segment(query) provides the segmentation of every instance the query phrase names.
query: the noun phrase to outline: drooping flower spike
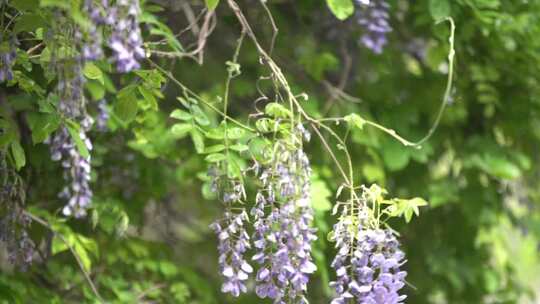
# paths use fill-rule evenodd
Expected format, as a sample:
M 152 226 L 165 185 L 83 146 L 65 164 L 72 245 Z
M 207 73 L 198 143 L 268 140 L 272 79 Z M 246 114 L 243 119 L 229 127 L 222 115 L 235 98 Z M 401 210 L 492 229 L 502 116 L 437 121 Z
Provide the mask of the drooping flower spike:
M 140 68 L 139 60 L 143 59 L 146 56 L 143 48 L 143 41 L 138 21 L 140 13 L 139 0 L 118 0 L 115 6 L 110 9 L 107 16 L 106 21 L 112 28 L 112 32 L 109 41 L 109 45 L 113 52 L 113 61 L 116 65 L 117 71 L 121 73 L 129 72 Z
M 98 0 L 84 0 L 83 5 L 83 12 L 87 15 L 90 20 L 86 33 L 86 38 L 81 50 L 82 56 L 84 60 L 97 60 L 102 58 L 104 54 L 103 49 L 103 39 L 101 29 L 102 26 L 106 24 L 106 15 L 110 9 L 108 0 L 96 1 Z
M 251 212 L 254 218 L 254 246 L 256 252 L 252 259 L 261 266 L 256 275 L 256 294 L 262 298 L 271 298 L 276 303 L 307 303 L 305 296 L 309 275 L 315 272 L 317 268 L 311 257 L 311 244 L 316 238 L 315 229 L 311 228 L 313 213 L 310 203 L 310 182 L 311 170 L 308 158 L 300 147 L 291 148 L 278 141 L 273 160 L 263 167 L 259 176 L 262 186 L 257 194 L 255 205 Z M 303 136 L 309 138 L 309 134 L 304 128 L 298 129 L 295 136 L 300 140 Z
M 3 40 L 5 34 L 0 33 L 0 83 L 12 80 L 14 76 L 12 68 L 15 63 L 16 57 L 16 51 L 18 43 L 17 37 L 13 35 L 10 39 Z
M 360 43 L 377 54 L 382 53 L 384 47 L 387 43 L 387 34 L 392 31 L 389 21 L 389 6 L 386 0 L 356 0 L 359 4 L 358 13 L 357 11 L 356 18 L 357 22 L 362 26 L 363 34 L 360 39 Z
M 212 179 L 211 187 L 213 192 L 217 193 L 226 208 L 223 218 L 210 225 L 210 228 L 218 235 L 218 248 L 219 256 L 218 261 L 221 275 L 223 276 L 222 292 L 231 294 L 232 296 L 237 297 L 242 293 L 247 292 L 246 282 L 253 271 L 252 267 L 247 261 L 245 257 L 246 251 L 251 248 L 250 237 L 246 230 L 245 224 L 249 221 L 248 215 L 244 209 L 236 206 L 240 204 L 245 198 L 245 192 L 243 184 L 239 181 L 235 179 L 229 179 L 217 166 L 210 168 L 209 175 Z
M 8 166 L 6 159 L 6 153 L 0 150 L 0 200 L 2 208 L 0 208 L 0 242 L 4 243 L 7 253 L 7 257 L 10 262 L 15 265 L 20 266 L 22 270 L 26 270 L 28 266 L 32 263 L 35 250 L 35 245 L 27 231 L 32 220 L 25 214 L 26 192 L 22 179 L 13 169 Z
M 77 124 L 78 128 L 68 129 L 67 122 L 59 128 L 56 132 L 48 141 L 50 145 L 51 157 L 53 161 L 60 161 L 64 172 L 64 178 L 67 184 L 59 194 L 60 198 L 67 201 L 62 211 L 64 215 L 80 218 L 85 216 L 91 203 L 93 194 L 90 186 L 91 172 L 91 160 L 90 155 L 82 155 L 81 148 L 77 146 L 74 136 L 78 138 L 87 151 L 92 151 L 92 144 L 87 134 L 93 123 L 93 118 L 87 113 L 84 92 L 84 84 L 83 67 L 86 61 L 81 51 L 53 44 L 53 53 L 51 65 L 57 78 L 57 84 L 54 93 L 58 99 L 57 107 L 58 111 L 65 119 Z M 74 46 L 81 46 L 83 42 L 79 31 L 75 30 L 72 38 Z
M 332 236 L 337 252 L 331 265 L 336 274 L 336 280 L 330 283 L 335 290 L 336 295 L 330 304 L 360 303 L 365 304 L 401 304 L 406 299 L 406 295 L 400 295 L 399 291 L 404 287 L 407 273 L 399 269 L 405 262 L 405 255 L 399 248 L 399 243 L 391 230 L 374 226 L 364 205 L 352 209 L 351 206 L 344 208 L 339 220 L 334 226 Z

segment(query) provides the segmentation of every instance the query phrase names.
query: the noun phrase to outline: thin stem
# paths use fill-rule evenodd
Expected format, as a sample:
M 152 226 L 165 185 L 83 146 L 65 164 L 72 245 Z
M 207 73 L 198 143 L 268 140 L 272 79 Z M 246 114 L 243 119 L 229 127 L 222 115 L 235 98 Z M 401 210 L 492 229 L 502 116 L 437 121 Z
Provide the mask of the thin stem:
M 78 265 L 86 280 L 90 286 L 94 294 L 98 300 L 102 303 L 106 303 L 101 296 L 98 291 L 98 290 L 90 277 L 89 273 L 84 269 L 84 265 L 78 255 L 74 249 L 63 235 L 54 230 L 52 226 L 48 222 L 33 214 L 27 211 L 23 213 L 34 221 L 45 227 L 55 234 L 54 235 L 58 236 L 62 242 L 64 242 L 71 252 L 75 258 Z
M 363 122 L 368 125 L 372 126 L 386 133 L 397 140 L 405 146 L 410 146 L 419 148 L 418 144 L 407 140 L 399 135 L 397 133 L 394 129 L 387 128 L 379 124 L 369 120 L 364 119 Z M 324 122 L 330 121 L 339 122 L 344 122 L 346 118 L 342 117 L 335 117 L 333 118 L 327 118 L 317 119 L 316 121 L 321 123 Z
M 277 26 L 273 16 L 268 7 L 265 0 L 260 0 L 260 3 L 263 7 L 270 21 L 270 23 L 272 27 L 272 32 L 273 30 L 271 42 L 269 50 L 269 54 L 272 55 L 273 50 L 275 46 L 275 43 L 278 33 L 279 30 Z
M 446 106 L 449 102 L 451 94 L 453 79 L 455 48 L 454 50 L 455 25 L 454 21 L 451 17 L 447 17 L 442 21 L 448 21 L 450 24 L 450 35 L 449 39 L 450 47 L 448 57 L 448 62 L 449 66 L 448 71 L 448 75 L 446 87 L 441 105 L 435 121 L 433 125 L 425 136 L 414 144 L 420 146 L 430 138 L 438 127 Z
M 181 88 L 183 90 L 191 95 L 196 98 L 207 106 L 214 111 L 223 116 L 226 116 L 222 111 L 201 97 L 191 90 L 177 79 L 168 71 L 167 71 L 157 64 L 150 59 L 147 58 L 147 61 L 154 67 L 164 74 L 168 78 Z M 256 132 L 256 130 L 242 123 L 227 115 L 227 118 L 230 121 L 242 128 L 252 132 Z
M 438 127 L 446 106 L 449 102 L 451 95 L 453 81 L 455 50 L 455 23 L 451 17 L 447 17 L 442 21 L 448 21 L 450 24 L 450 35 L 449 40 L 450 46 L 448 56 L 448 63 L 449 65 L 446 86 L 440 107 L 435 120 L 432 126 L 424 137 L 415 142 L 410 141 L 397 134 L 395 130 L 388 128 L 369 120 L 364 120 L 365 124 L 372 126 L 388 134 L 406 146 L 409 146 L 417 148 L 421 148 L 421 145 L 431 138 L 435 131 Z M 319 122 L 328 121 L 344 121 L 344 118 L 325 118 L 321 119 L 318 119 Z
M 238 20 L 247 34 L 255 45 L 259 53 L 263 58 L 265 62 L 272 71 L 275 78 L 286 92 L 290 103 L 291 101 L 297 107 L 300 114 L 307 120 L 327 130 L 330 129 L 312 118 L 305 112 L 293 93 L 284 75 L 279 67 L 259 43 L 257 38 L 245 16 L 238 5 L 234 0 L 228 0 L 229 7 L 233 10 Z M 352 178 L 346 178 L 347 183 L 352 192 L 354 188 L 352 169 L 352 161 L 345 145 L 343 145 L 343 149 L 345 152 L 349 166 L 349 176 Z M 333 154 L 333 151 L 327 143 L 323 143 L 329 153 Z M 336 133 L 331 133 L 339 142 L 343 142 Z M 337 160 L 337 158 L 333 158 L 337 166 L 342 167 Z M 323 142 L 325 137 L 320 137 Z
M 337 166 L 345 181 L 347 185 L 350 185 L 350 182 L 344 170 L 340 164 L 332 150 L 318 129 L 317 125 L 312 124 L 312 127 L 316 134 L 318 135 L 326 149 L 328 150 L 331 157 L 333 159 Z
M 224 142 L 226 158 L 225 166 L 224 170 L 228 173 L 228 167 L 230 159 L 229 141 L 228 134 L 227 121 L 229 117 L 228 114 L 229 97 L 230 85 L 233 78 L 237 76 L 236 72 L 233 69 L 233 65 L 237 64 L 239 55 L 243 42 L 246 32 L 242 31 L 241 35 L 238 39 L 237 46 L 234 53 L 231 65 L 227 67 L 228 75 L 225 86 L 225 89 L 223 99 L 223 121 L 225 129 L 224 134 Z M 227 204 L 227 208 L 229 211 L 232 203 Z M 241 182 L 243 182 L 243 178 L 241 175 L 240 178 Z M 236 165 L 233 162 L 232 165 Z

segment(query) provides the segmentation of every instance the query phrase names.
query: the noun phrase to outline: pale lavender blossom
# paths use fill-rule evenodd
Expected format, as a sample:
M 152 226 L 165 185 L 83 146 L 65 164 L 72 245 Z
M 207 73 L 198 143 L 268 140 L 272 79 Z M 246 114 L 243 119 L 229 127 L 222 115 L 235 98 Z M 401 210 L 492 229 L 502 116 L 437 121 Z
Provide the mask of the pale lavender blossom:
M 99 2 L 95 0 L 84 0 L 83 5 L 83 12 L 87 15 L 91 22 L 90 22 L 86 31 L 86 38 L 81 51 L 82 57 L 86 60 L 97 60 L 103 58 L 103 47 L 102 49 L 103 39 L 100 27 L 101 26 L 106 24 L 106 20 L 105 16 L 108 12 L 109 8 L 109 4 L 107 0 Z
M 259 178 L 263 186 L 257 194 L 254 208 L 250 211 L 255 220 L 254 225 L 253 243 L 255 248 L 255 254 L 251 259 L 260 265 L 256 278 L 256 294 L 261 298 L 268 298 L 273 299 L 274 303 L 308 303 L 305 297 L 309 275 L 315 272 L 317 268 L 311 257 L 311 243 L 316 240 L 315 229 L 310 227 L 313 220 L 312 210 L 310 204 L 310 181 L 311 169 L 307 157 L 301 148 L 287 149 L 284 144 L 278 141 L 274 161 L 270 162 L 268 166 L 262 166 Z M 309 137 L 309 132 L 298 127 L 295 137 L 301 143 L 301 137 Z
M 251 248 L 249 236 L 244 227 L 244 222 L 248 221 L 248 215 L 244 212 L 237 214 L 230 212 L 225 212 L 224 218 L 220 221 L 214 223 L 210 226 L 218 236 L 219 243 L 218 247 L 220 272 L 224 279 L 222 286 L 222 292 L 231 294 L 232 296 L 237 297 L 242 293 L 247 292 L 246 281 L 253 270 L 252 266 L 244 259 L 244 255 L 247 249 Z
M 12 69 L 16 59 L 16 52 L 18 41 L 15 36 L 11 36 L 13 37 L 7 41 L 2 40 L 4 34 L 0 33 L 0 83 L 5 81 L 9 81 L 13 79 L 13 71 Z
M 67 216 L 84 217 L 91 203 L 93 193 L 90 187 L 91 171 L 90 157 L 84 157 L 77 148 L 73 139 L 65 127 L 61 127 L 54 136 L 50 142 L 51 151 L 52 155 L 51 158 L 56 161 L 60 161 L 64 171 L 64 178 L 67 184 L 60 193 L 59 197 L 66 200 L 68 202 L 63 209 L 63 214 Z M 81 128 L 79 136 L 89 152 L 92 148 L 90 140 L 88 139 L 84 130 L 87 130 L 91 124 L 91 118 L 87 116 L 87 121 Z
M 113 52 L 113 61 L 116 63 L 117 71 L 123 73 L 132 71 L 140 68 L 139 60 L 143 59 L 145 56 L 140 28 L 138 22 L 140 11 L 139 0 L 119 0 L 114 7 L 109 10 L 106 22 L 113 27 L 109 41 L 109 45 Z
M 337 293 L 331 304 L 345 304 L 354 299 L 358 303 L 381 304 L 402 304 L 407 295 L 400 295 L 399 291 L 404 287 L 407 273 L 399 269 L 405 262 L 405 255 L 399 248 L 399 243 L 391 231 L 379 229 L 365 229 L 360 225 L 356 234 L 351 234 L 350 224 L 341 219 L 334 227 L 334 239 L 338 251 L 331 265 L 336 270 L 336 280 L 330 283 Z
M 233 205 L 240 203 L 245 196 L 245 190 L 243 184 L 239 181 L 235 179 L 229 179 L 226 173 L 221 171 L 219 166 L 212 166 L 209 170 L 208 174 L 211 179 L 211 185 L 212 191 L 216 192 L 226 208 L 223 219 L 215 222 L 210 226 L 218 236 L 218 243 L 220 273 L 223 277 L 222 292 L 231 294 L 232 296 L 237 297 L 242 293 L 247 292 L 246 282 L 253 271 L 252 267 L 246 260 L 244 256 L 246 251 L 251 248 L 250 238 L 245 227 L 245 222 L 249 221 L 248 215 L 243 208 L 237 207 L 236 206 L 233 213 Z
M 389 9 L 390 7 L 385 0 L 373 0 L 369 1 L 361 0 L 356 0 L 359 5 L 356 16 L 357 22 L 362 26 L 363 33 L 360 39 L 360 43 L 377 54 L 382 53 L 384 47 L 387 43 L 387 34 L 392 31 L 389 21 Z
M 74 139 L 69 132 L 65 124 L 48 140 L 50 146 L 51 156 L 52 160 L 61 162 L 67 184 L 58 196 L 68 202 L 63 209 L 63 214 L 67 216 L 84 217 L 91 203 L 93 194 L 90 187 L 91 171 L 90 156 L 83 156 L 76 144 Z M 58 106 L 58 111 L 66 118 L 79 123 L 78 136 L 88 151 L 92 151 L 92 144 L 86 133 L 90 130 L 94 120 L 87 114 L 83 89 L 84 79 L 82 72 L 83 61 L 82 58 L 72 58 L 74 59 L 59 61 L 54 63 L 57 69 L 58 81 L 56 89 L 56 93 L 59 99 Z
M 5 152 L 0 152 L 0 176 L 2 180 L 2 184 L 0 188 L 0 204 L 2 207 L 2 212 L 0 218 L 0 242 L 3 242 L 7 251 L 8 261 L 13 264 L 21 267 L 22 270 L 26 270 L 28 265 L 32 263 L 35 250 L 35 245 L 27 231 L 32 220 L 25 214 L 25 187 L 21 179 L 14 170 L 7 165 Z

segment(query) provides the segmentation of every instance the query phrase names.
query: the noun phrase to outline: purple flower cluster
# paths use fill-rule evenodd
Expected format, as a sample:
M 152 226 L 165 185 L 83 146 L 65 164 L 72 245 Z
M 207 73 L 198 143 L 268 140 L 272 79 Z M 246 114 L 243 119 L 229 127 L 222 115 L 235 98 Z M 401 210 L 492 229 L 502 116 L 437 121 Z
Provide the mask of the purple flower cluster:
M 378 54 L 382 53 L 383 49 L 387 42 L 387 33 L 393 31 L 389 23 L 389 4 L 384 0 L 373 0 L 369 1 L 361 0 L 357 0 L 360 6 L 356 15 L 356 19 L 359 24 L 363 26 L 364 32 L 360 39 L 361 44 L 375 53 Z
M 251 247 L 249 234 L 247 233 L 244 223 L 249 221 L 248 215 L 243 208 L 234 208 L 236 210 L 240 209 L 241 211 L 235 213 L 233 211 L 233 204 L 240 204 L 245 196 L 245 190 L 243 184 L 239 181 L 235 179 L 229 179 L 226 173 L 219 169 L 222 167 L 226 167 L 226 163 L 222 161 L 221 166 L 211 166 L 208 174 L 211 178 L 211 187 L 212 191 L 219 194 L 221 200 L 225 205 L 227 210 L 222 220 L 215 222 L 209 226 L 214 230 L 218 237 L 219 245 L 218 243 L 220 273 L 223 275 L 224 279 L 222 286 L 222 292 L 231 294 L 236 297 L 247 291 L 246 282 L 253 270 L 252 266 L 245 260 L 244 256 L 246 251 Z
M 13 79 L 13 73 L 12 68 L 15 62 L 16 56 L 16 48 L 18 41 L 14 35 L 9 41 L 3 41 L 0 39 L 0 82 L 9 81 Z M 0 33 L 0 38 L 3 38 L 1 33 Z
M 107 124 L 109 120 L 110 116 L 109 110 L 106 99 L 102 99 L 98 102 L 97 109 L 98 111 L 96 119 L 96 126 L 97 130 L 101 132 L 105 132 L 108 129 Z
M 82 217 L 86 215 L 86 211 L 91 202 L 92 196 L 92 192 L 89 184 L 91 168 L 90 161 L 90 156 L 86 157 L 82 155 L 66 126 L 62 126 L 49 141 L 52 161 L 60 161 L 64 170 L 64 177 L 68 184 L 60 193 L 58 197 L 68 200 L 67 204 L 63 209 L 63 214 L 69 216 Z M 66 118 L 79 122 L 80 126 L 78 135 L 88 151 L 92 151 L 92 144 L 86 134 L 90 129 L 93 123 L 93 119 L 86 112 L 83 90 L 84 79 L 82 75 L 82 61 L 79 57 L 70 61 L 55 63 L 58 73 L 58 84 L 56 90 L 59 98 L 58 107 L 59 112 Z
M 399 248 L 399 243 L 391 231 L 378 229 L 364 229 L 360 226 L 355 236 L 350 233 L 351 226 L 343 220 L 334 225 L 334 238 L 338 251 L 331 265 L 336 271 L 336 281 L 331 282 L 331 286 L 335 288 L 337 295 L 331 303 L 336 304 L 344 304 L 354 299 L 359 303 L 372 304 L 402 304 L 407 295 L 399 295 L 399 291 L 405 284 L 406 271 L 400 271 L 400 267 L 405 263 L 405 255 Z
M 51 140 L 50 144 L 52 156 L 50 157 L 55 161 L 62 161 L 61 164 L 64 169 L 64 178 L 68 183 L 59 194 L 59 197 L 68 201 L 67 205 L 63 209 L 63 214 L 67 216 L 84 217 L 88 208 L 91 203 L 93 193 L 90 187 L 91 171 L 90 156 L 85 157 L 80 153 L 66 127 L 62 127 Z M 91 127 L 92 119 L 88 116 L 81 124 L 79 136 L 83 143 L 90 152 L 92 145 L 85 132 Z
M 310 180 L 311 170 L 308 159 L 302 149 L 288 149 L 279 142 L 275 154 L 276 159 L 263 169 L 259 177 L 264 187 L 257 193 L 255 205 L 251 212 L 255 220 L 253 238 L 256 252 L 252 259 L 261 266 L 256 275 L 256 292 L 259 297 L 273 299 L 275 303 L 307 303 L 305 296 L 309 275 L 316 271 L 317 267 L 312 261 L 311 254 L 311 242 L 316 240 L 315 229 L 310 227 L 313 219 L 313 212 L 310 205 Z M 269 212 L 264 211 L 269 208 Z
M 109 41 L 110 46 L 113 51 L 114 55 L 113 61 L 116 63 L 117 71 L 123 73 L 141 68 L 139 61 L 145 57 L 145 53 L 142 46 L 143 42 L 138 22 L 138 18 L 140 13 L 139 0 L 118 0 L 115 7 L 111 8 L 108 14 L 107 23 L 112 26 L 112 32 Z
M 87 35 L 85 43 L 82 47 L 81 53 L 84 60 L 97 60 L 103 58 L 103 53 L 102 44 L 103 40 L 101 31 L 99 27 L 106 24 L 107 19 L 106 19 L 105 15 L 109 9 L 109 5 L 108 0 L 102 0 L 100 5 L 94 0 L 84 0 L 83 7 L 83 12 L 89 17 L 90 21 L 87 31 Z
M 8 259 L 12 264 L 20 266 L 24 270 L 32 262 L 35 247 L 34 243 L 28 234 L 27 230 L 32 220 L 24 213 L 25 197 L 25 188 L 21 179 L 14 170 L 8 167 L 5 159 L 5 155 L 3 152 L 0 156 L 0 179 L 3 183 L 0 187 L 0 204 L 3 208 L 0 208 L 0 241 L 5 243 L 8 255 Z
M 225 280 L 222 286 L 222 292 L 231 294 L 236 297 L 247 291 L 245 282 L 253 271 L 252 267 L 244 258 L 244 253 L 251 247 L 249 236 L 244 226 L 244 222 L 248 221 L 248 214 L 244 211 L 238 214 L 227 211 L 221 225 L 219 222 L 212 223 L 211 228 L 218 234 L 219 244 L 218 246 L 220 271 Z

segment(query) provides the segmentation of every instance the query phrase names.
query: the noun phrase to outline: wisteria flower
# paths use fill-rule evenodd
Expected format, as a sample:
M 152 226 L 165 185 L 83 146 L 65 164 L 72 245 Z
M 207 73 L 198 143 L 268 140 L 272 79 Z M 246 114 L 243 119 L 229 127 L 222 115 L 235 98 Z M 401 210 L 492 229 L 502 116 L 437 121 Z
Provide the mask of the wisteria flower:
M 308 158 L 301 148 L 288 148 L 282 143 L 278 141 L 274 160 L 267 166 L 262 166 L 259 178 L 263 186 L 257 194 L 255 205 L 251 212 L 255 220 L 253 237 L 255 250 L 252 260 L 260 265 L 256 278 L 256 294 L 260 297 L 273 299 L 275 303 L 307 303 L 305 296 L 309 275 L 315 272 L 317 268 L 311 257 L 311 243 L 316 240 L 315 229 L 310 227 L 313 220 L 312 210 L 310 204 L 310 182 L 311 170 Z M 309 134 L 304 128 L 297 128 L 297 138 L 309 138 Z
M 2 41 L 3 35 L 0 32 L 0 83 L 5 81 L 9 81 L 13 79 L 13 73 L 12 68 L 15 63 L 16 56 L 16 52 L 18 41 L 15 36 L 11 36 L 13 37 L 7 41 Z
M 382 304 L 401 304 L 407 296 L 398 293 L 405 285 L 406 272 L 399 269 L 405 262 L 405 255 L 399 248 L 399 243 L 391 231 L 379 229 L 365 229 L 361 224 L 355 234 L 351 232 L 351 223 L 341 219 L 334 227 L 334 239 L 338 251 L 331 265 L 336 272 L 336 280 L 330 283 L 337 293 L 331 304 L 344 304 L 353 299 L 359 303 Z
M 360 4 L 356 18 L 357 22 L 363 27 L 363 34 L 360 39 L 360 43 L 377 54 L 382 53 L 383 49 L 387 42 L 387 34 L 392 31 L 389 21 L 389 4 L 384 0 L 357 0 Z
M 140 28 L 138 22 L 138 18 L 140 13 L 139 0 L 119 0 L 116 4 L 110 11 L 106 21 L 112 28 L 112 32 L 109 41 L 109 45 L 113 52 L 113 61 L 116 63 L 117 71 L 123 73 L 132 71 L 140 68 L 139 60 L 143 59 L 145 56 Z

